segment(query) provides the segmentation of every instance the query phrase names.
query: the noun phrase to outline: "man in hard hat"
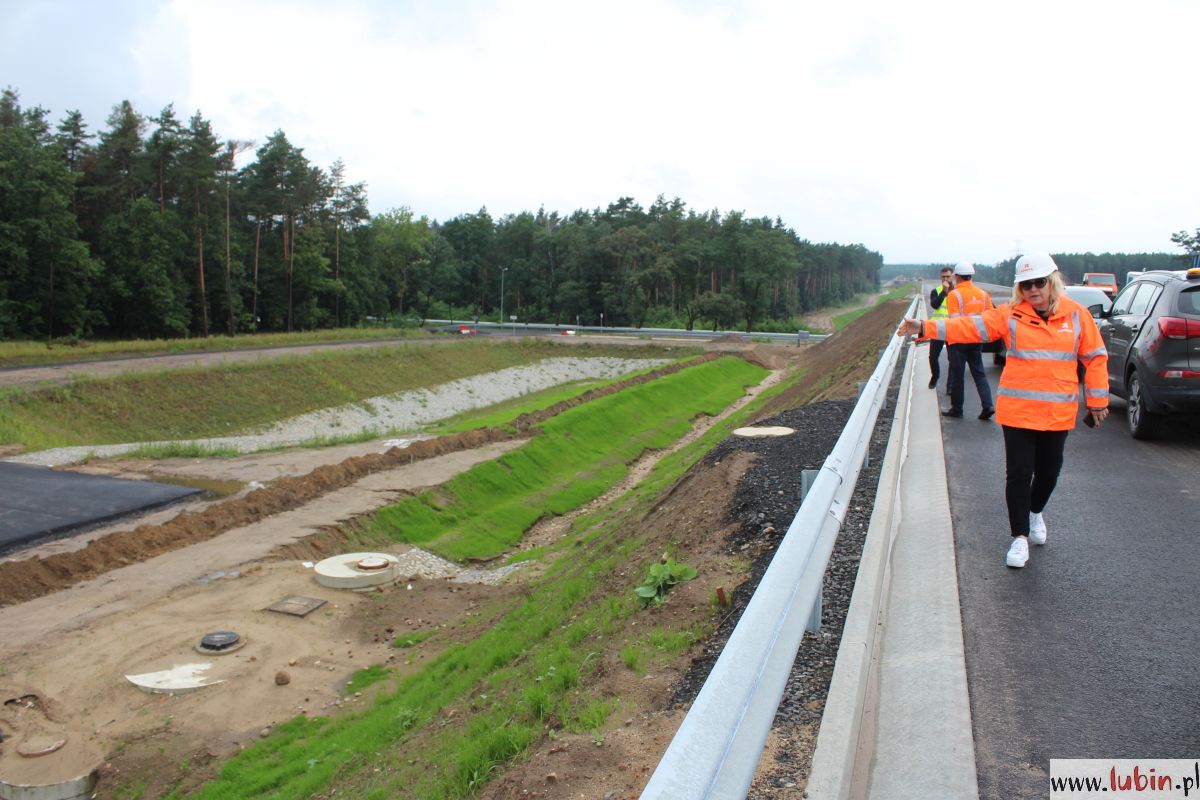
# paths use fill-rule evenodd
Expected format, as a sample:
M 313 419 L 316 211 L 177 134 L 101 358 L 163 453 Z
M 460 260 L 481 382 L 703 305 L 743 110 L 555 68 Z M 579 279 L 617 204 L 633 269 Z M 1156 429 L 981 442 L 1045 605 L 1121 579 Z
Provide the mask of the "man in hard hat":
M 991 390 L 984 370 L 981 343 L 965 344 L 952 344 L 948 345 L 949 363 L 947 386 L 950 399 L 950 407 L 942 412 L 944 416 L 960 419 L 963 415 L 964 385 L 965 369 L 969 366 L 979 397 L 982 408 L 978 419 L 989 420 L 995 413 Z M 956 264 L 953 271 L 956 286 L 949 293 L 945 303 L 949 318 L 976 316 L 994 307 L 990 295 L 973 284 L 974 267 L 969 261 Z
M 940 283 L 930 292 L 929 299 L 930 312 L 928 318 L 932 320 L 943 320 L 948 319 L 948 311 L 945 301 L 949 293 L 954 288 L 953 267 L 945 266 L 940 269 Z M 929 344 L 929 362 L 931 377 L 928 385 L 930 389 L 936 388 L 940 377 L 940 358 L 945 342 L 937 339 L 930 339 Z

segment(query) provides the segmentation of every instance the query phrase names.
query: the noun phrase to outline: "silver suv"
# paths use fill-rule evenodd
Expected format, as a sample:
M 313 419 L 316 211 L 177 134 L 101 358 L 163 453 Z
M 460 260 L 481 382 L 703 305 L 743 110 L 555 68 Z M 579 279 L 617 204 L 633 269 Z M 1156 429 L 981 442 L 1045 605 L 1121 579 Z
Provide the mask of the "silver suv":
M 1200 410 L 1200 268 L 1180 271 L 1148 271 L 1140 274 L 1117 294 L 1110 310 L 1101 313 L 1099 328 L 1107 350 L 1110 392 L 1127 400 L 1127 420 L 1134 439 L 1147 439 L 1153 436 L 1162 416 Z

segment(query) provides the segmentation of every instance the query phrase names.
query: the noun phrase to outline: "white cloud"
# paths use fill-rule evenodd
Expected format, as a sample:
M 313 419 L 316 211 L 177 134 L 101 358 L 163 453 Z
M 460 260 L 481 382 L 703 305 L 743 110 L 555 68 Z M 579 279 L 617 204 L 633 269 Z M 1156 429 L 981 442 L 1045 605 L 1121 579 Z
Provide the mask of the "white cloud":
M 632 0 L 595 4 L 533 0 L 386 2 L 176 0 L 140 15 L 127 42 L 138 76 L 109 89 L 108 106 L 130 93 L 142 112 L 155 113 L 164 95 L 185 115 L 199 108 L 223 137 L 262 141 L 278 128 L 322 167 L 342 157 L 351 180 L 367 180 L 373 211 L 402 205 L 442 219 L 486 206 L 495 215 L 545 207 L 563 212 L 604 205 L 628 194 L 647 205 L 657 194 L 680 197 L 697 211 L 743 209 L 750 215 L 779 216 L 807 239 L 863 242 L 893 261 L 997 261 L 1021 246 L 1063 251 L 1170 250 L 1169 232 L 1200 224 L 1200 203 L 1188 170 L 1195 135 L 1193 43 L 1200 7 L 1186 0 L 1011 2 L 999 5 L 923 0 L 834 4 L 756 0 L 739 3 Z M 70 107 L 70 101 L 24 95 L 27 101 Z M 86 54 L 97 45 L 82 39 L 71 44 Z

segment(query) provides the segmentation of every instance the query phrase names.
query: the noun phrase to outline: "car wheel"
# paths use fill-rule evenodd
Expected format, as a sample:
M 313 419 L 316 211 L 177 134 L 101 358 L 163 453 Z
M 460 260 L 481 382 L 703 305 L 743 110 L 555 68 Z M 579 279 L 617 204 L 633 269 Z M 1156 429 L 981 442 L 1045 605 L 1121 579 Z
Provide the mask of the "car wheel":
M 1146 400 L 1141 382 L 1136 371 L 1129 376 L 1127 391 L 1127 420 L 1132 437 L 1139 440 L 1152 439 L 1156 418 L 1147 411 L 1145 405 Z

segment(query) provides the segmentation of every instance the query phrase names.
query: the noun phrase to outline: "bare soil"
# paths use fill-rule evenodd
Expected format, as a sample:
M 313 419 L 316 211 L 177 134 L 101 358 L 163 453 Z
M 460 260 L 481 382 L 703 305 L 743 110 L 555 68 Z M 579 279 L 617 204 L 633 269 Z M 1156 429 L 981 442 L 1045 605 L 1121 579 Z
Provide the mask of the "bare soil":
M 66 775 L 99 752 L 105 755 L 99 796 L 159 797 L 174 786 L 197 786 L 227 756 L 296 714 L 339 714 L 370 700 L 343 691 L 353 671 L 375 663 L 415 670 L 455 636 L 470 614 L 523 590 L 521 570 L 498 586 L 419 576 L 368 596 L 318 586 L 303 562 L 343 551 L 360 517 L 404 494 L 439 482 L 514 445 L 537 428 L 535 419 L 521 421 L 517 433 L 418 444 L 431 450 L 422 460 L 403 450 L 379 453 L 380 443 L 234 459 L 96 463 L 88 468 L 148 476 L 177 475 L 269 484 L 220 501 L 158 513 L 162 518 L 91 533 L 80 542 L 51 544 L 31 558 L 0 564 L 0 706 L 7 700 L 36 695 L 41 706 L 17 719 L 0 715 L 0 778 L 17 758 L 15 742 L 66 733 L 76 751 L 42 757 L 43 775 Z M 722 632 L 683 655 L 647 665 L 643 674 L 629 670 L 615 653 L 601 654 L 603 691 L 621 700 L 603 736 L 548 736 L 483 790 L 483 798 L 635 798 L 659 758 L 766 563 L 794 508 L 793 487 L 764 454 L 794 449 L 819 466 L 827 430 L 840 430 L 838 405 L 820 404 L 805 418 L 789 418 L 802 438 L 742 440 L 698 463 L 637 525 L 654 532 L 651 549 L 674 547 L 702 576 L 678 587 L 668 604 L 630 622 L 629 637 L 643 628 L 705 621 Z M 805 381 L 775 400 L 763 417 L 775 417 L 804 402 L 851 397 L 894 328 L 899 309 L 871 312 L 850 329 L 813 348 L 718 343 L 712 350 L 740 354 L 775 370 L 805 368 Z M 234 629 L 248 639 L 246 648 L 212 659 L 216 685 L 177 696 L 140 693 L 122 676 L 202 660 L 193 645 L 208 630 Z M 812 748 L 820 716 L 819 701 L 808 717 L 773 732 L 753 797 L 799 798 L 803 783 L 803 752 Z M 304 619 L 262 610 L 290 594 L 328 600 Z M 610 591 L 626 591 L 644 570 L 644 553 L 610 577 Z M 527 536 L 525 547 L 561 536 L 567 519 L 540 522 Z M 393 648 L 391 640 L 411 631 L 439 632 L 430 644 L 410 651 Z M 593 505 L 619 495 L 663 453 L 634 464 L 630 479 Z M 732 608 L 713 610 L 708 598 L 719 587 L 733 598 Z M 756 516 L 770 501 L 772 527 Z M 699 435 L 714 419 L 699 420 L 692 435 Z

